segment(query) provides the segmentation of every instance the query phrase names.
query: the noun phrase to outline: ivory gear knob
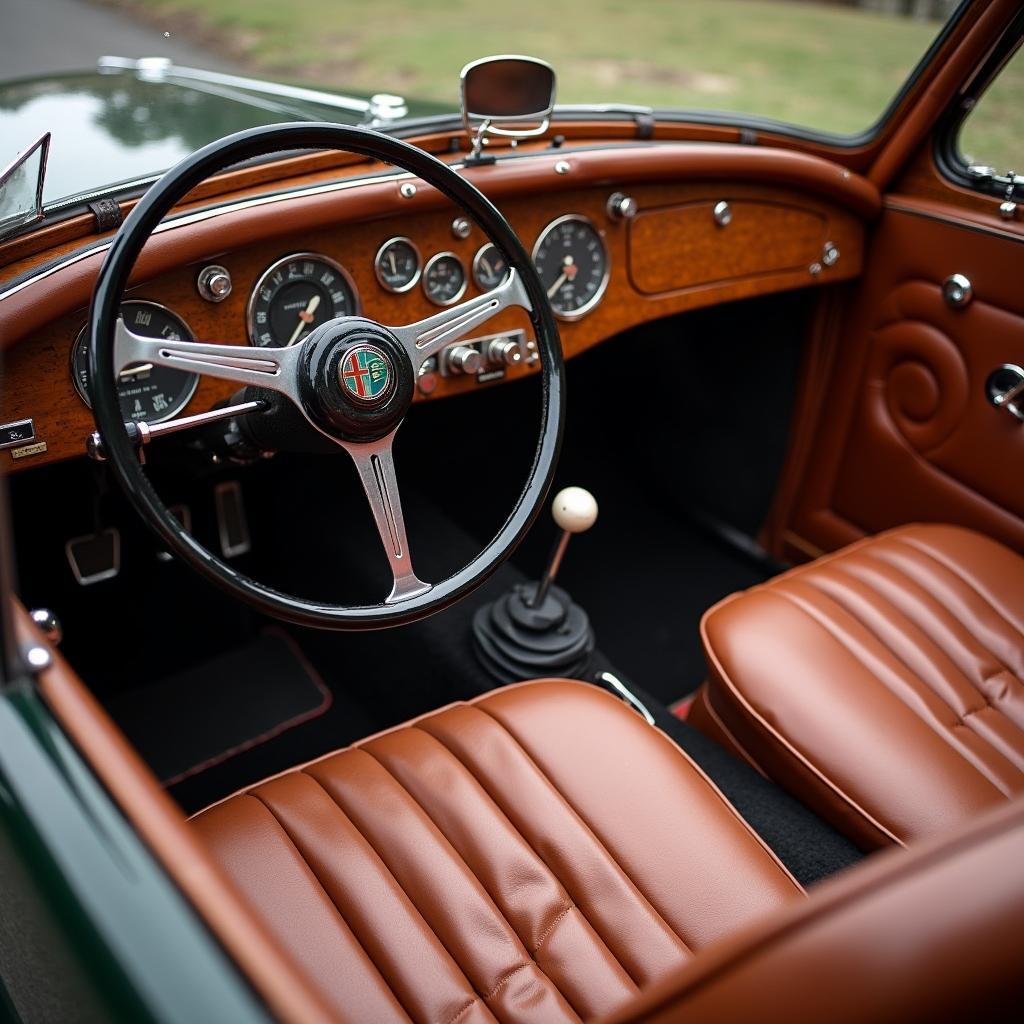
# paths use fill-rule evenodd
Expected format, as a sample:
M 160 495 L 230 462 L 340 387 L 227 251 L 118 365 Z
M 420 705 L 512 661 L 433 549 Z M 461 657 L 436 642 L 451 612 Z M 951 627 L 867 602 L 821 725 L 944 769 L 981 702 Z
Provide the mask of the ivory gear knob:
M 585 532 L 593 526 L 598 516 L 598 504 L 593 495 L 585 489 L 577 486 L 570 486 L 558 492 L 552 503 L 552 514 L 556 524 L 560 529 L 573 534 Z

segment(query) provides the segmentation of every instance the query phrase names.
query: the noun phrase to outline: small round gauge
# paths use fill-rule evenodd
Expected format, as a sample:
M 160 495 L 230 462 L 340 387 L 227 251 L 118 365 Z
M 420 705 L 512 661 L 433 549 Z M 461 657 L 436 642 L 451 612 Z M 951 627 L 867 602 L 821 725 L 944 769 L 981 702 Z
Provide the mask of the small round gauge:
M 508 275 L 508 267 L 505 259 L 493 243 L 488 242 L 477 251 L 472 264 L 472 272 L 474 280 L 480 289 L 486 291 L 493 289 L 505 281 Z
M 427 262 L 423 272 L 423 288 L 428 299 L 438 305 L 445 306 L 455 303 L 465 292 L 467 285 L 465 268 L 459 258 L 453 252 L 444 252 L 435 255 Z
M 121 410 L 125 420 L 157 423 L 174 417 L 187 405 L 197 387 L 198 375 L 177 369 L 142 363 L 129 365 L 120 373 L 117 388 Z M 163 306 L 152 301 L 124 301 L 119 310 L 126 327 L 141 336 L 178 341 L 194 341 L 194 336 L 182 319 Z M 89 340 L 87 324 L 79 333 L 72 350 L 72 379 L 77 392 L 85 404 L 90 407 L 88 356 Z
M 579 215 L 566 215 L 551 222 L 542 232 L 534 248 L 533 260 L 554 312 L 560 318 L 566 320 L 577 319 L 595 307 L 600 300 L 608 283 L 609 271 L 608 253 L 602 238 L 591 221 Z
M 251 344 L 262 347 L 286 347 L 298 343 L 320 324 L 337 317 L 357 314 L 359 310 L 358 298 L 354 283 L 346 270 L 339 264 L 325 256 L 313 253 L 297 253 L 277 261 L 264 272 L 250 296 L 248 311 L 248 327 Z
M 420 253 L 411 240 L 405 237 L 395 237 L 385 242 L 376 253 L 374 267 L 377 278 L 382 287 L 393 293 L 403 293 L 413 288 L 420 278 L 421 270 Z

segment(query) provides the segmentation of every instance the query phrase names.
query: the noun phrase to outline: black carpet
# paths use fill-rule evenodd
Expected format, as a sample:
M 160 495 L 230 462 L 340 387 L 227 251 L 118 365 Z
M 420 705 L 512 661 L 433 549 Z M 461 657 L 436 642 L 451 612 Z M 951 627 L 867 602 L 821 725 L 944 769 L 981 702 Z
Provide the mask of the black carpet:
M 122 692 L 108 701 L 108 710 L 164 784 L 173 785 L 268 741 L 327 711 L 333 697 L 288 634 L 271 627 L 247 643 L 160 680 Z

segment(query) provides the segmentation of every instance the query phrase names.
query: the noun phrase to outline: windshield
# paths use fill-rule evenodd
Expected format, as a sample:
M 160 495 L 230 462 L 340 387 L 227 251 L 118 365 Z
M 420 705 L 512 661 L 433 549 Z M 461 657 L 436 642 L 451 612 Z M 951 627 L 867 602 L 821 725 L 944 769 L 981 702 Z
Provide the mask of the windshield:
M 5 0 L 5 25 L 0 40 L 0 164 L 50 129 L 53 135 L 45 195 L 47 204 L 114 183 L 149 178 L 206 142 L 246 126 L 305 117 L 364 122 L 372 93 L 400 94 L 407 103 L 390 111 L 410 115 L 456 111 L 463 64 L 492 52 L 526 53 L 548 60 L 558 72 L 558 101 L 563 104 L 628 104 L 753 116 L 837 135 L 862 133 L 876 123 L 956 6 L 953 0 L 848 0 L 832 3 L 768 0 L 518 0 L 514 5 L 396 0 L 377 5 L 346 0 L 159 0 Z M 305 86 L 356 98 L 359 105 L 324 105 L 313 98 L 255 90 L 228 78 L 204 81 L 151 68 L 142 74 L 131 62 L 140 57 L 164 57 L 180 67 Z M 97 61 L 106 55 L 131 58 L 98 74 Z

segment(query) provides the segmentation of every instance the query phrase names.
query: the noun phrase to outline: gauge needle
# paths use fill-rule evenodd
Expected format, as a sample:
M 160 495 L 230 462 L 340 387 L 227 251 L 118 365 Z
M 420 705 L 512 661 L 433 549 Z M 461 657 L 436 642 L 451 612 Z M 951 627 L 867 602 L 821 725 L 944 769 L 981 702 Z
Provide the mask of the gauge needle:
M 319 295 L 315 295 L 311 297 L 306 308 L 298 313 L 299 322 L 288 342 L 288 346 L 294 345 L 306 327 L 312 322 L 314 314 L 320 303 L 321 299 Z
M 397 273 L 397 268 L 395 256 L 393 252 L 389 252 L 388 255 L 392 273 L 395 274 Z
M 578 269 L 571 254 L 564 257 L 563 264 L 564 269 L 562 273 L 547 291 L 548 299 L 553 298 L 554 295 L 565 282 L 574 280 Z
M 154 368 L 152 363 L 138 364 L 140 365 L 131 366 L 121 371 L 119 375 L 119 379 L 126 380 L 150 372 Z

